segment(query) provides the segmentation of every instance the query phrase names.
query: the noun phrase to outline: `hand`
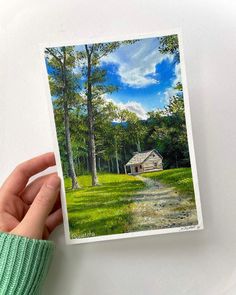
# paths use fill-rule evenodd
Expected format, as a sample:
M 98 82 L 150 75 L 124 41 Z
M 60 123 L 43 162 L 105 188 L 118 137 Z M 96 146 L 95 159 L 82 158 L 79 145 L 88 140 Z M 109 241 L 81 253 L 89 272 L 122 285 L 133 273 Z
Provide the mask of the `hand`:
M 22 163 L 15 168 L 15 169 L 6 180 L 0 189 L 0 231 L 6 232 L 31 238 L 40 239 L 47 239 L 49 235 L 62 221 L 62 213 L 60 201 L 60 178 L 54 173 L 40 177 L 28 184 L 30 177 L 42 171 L 51 166 L 55 165 L 54 153 L 48 153 Z

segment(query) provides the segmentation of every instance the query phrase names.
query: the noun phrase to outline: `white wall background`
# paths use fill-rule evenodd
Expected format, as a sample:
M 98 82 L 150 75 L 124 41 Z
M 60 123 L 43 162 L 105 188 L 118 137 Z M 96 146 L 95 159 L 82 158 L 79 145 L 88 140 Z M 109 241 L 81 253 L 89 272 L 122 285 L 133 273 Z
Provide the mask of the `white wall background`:
M 64 42 L 69 39 L 108 38 L 113 35 L 144 33 L 181 27 L 183 33 L 193 129 L 205 228 L 204 231 L 182 233 L 71 246 L 65 246 L 62 226 L 53 236 L 57 244 L 56 254 L 42 294 L 93 295 L 177 295 L 221 295 L 233 295 L 236 291 L 236 202 L 235 186 L 236 166 L 235 160 L 236 142 L 235 126 L 236 122 L 236 0 L 125 0 L 83 0 L 16 0 L 8 1 L 0 0 L 0 183 L 17 163 L 36 155 L 53 149 L 44 83 L 38 49 L 38 43 Z

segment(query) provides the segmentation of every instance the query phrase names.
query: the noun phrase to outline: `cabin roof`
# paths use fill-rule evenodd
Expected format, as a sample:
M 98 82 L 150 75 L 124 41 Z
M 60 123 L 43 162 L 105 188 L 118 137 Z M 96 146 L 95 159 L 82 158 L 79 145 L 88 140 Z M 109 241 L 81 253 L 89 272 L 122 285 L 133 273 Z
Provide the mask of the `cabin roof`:
M 157 150 L 154 149 L 152 150 L 136 153 L 134 155 L 126 164 L 127 166 L 137 164 L 142 164 L 150 155 L 153 151 L 162 159 L 163 158 Z

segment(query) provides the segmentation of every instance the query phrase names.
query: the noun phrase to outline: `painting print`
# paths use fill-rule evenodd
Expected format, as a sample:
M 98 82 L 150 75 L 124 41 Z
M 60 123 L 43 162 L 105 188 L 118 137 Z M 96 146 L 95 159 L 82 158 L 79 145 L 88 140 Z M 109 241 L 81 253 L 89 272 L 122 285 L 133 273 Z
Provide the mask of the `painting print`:
M 203 228 L 191 129 L 182 52 L 178 34 L 166 35 L 107 42 L 97 42 L 67 46 L 49 47 L 45 49 L 45 58 L 58 145 L 57 162 L 61 168 L 59 172 L 63 178 L 62 201 L 66 239 L 68 243 L 79 243 L 120 238 L 199 229 Z

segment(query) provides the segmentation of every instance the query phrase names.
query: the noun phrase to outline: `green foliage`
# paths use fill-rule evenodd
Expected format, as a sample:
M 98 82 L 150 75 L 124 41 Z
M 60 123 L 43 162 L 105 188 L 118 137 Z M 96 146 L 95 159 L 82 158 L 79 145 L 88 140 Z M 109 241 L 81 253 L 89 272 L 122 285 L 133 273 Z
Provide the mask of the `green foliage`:
M 174 54 L 175 58 L 176 61 L 179 62 L 179 51 L 178 36 L 176 35 L 170 35 L 168 36 L 162 37 L 160 38 L 160 42 L 159 51 L 164 54 Z
M 85 175 L 81 176 L 77 179 L 83 188 L 74 192 L 69 189 L 69 180 L 65 178 L 65 184 L 67 192 L 66 197 L 69 218 L 69 222 L 71 238 L 79 238 L 102 235 L 125 233 L 132 221 L 132 216 L 130 207 L 132 203 L 131 196 L 134 192 L 144 187 L 144 183 L 133 176 L 110 174 L 99 174 L 99 180 L 100 186 L 95 187 L 91 187 L 91 175 Z
M 149 118 L 147 123 L 150 128 L 146 139 L 150 146 L 155 146 L 162 155 L 164 159 L 164 168 L 183 167 L 190 166 L 189 154 L 188 147 L 187 135 L 184 110 L 184 104 L 183 97 L 180 95 L 171 98 L 169 103 L 165 109 L 154 112 L 149 112 Z
M 91 72 L 90 81 L 92 89 L 92 102 L 93 130 L 95 139 L 97 168 L 101 172 L 116 172 L 118 163 L 120 172 L 124 173 L 124 165 L 132 156 L 134 152 L 153 149 L 157 149 L 163 157 L 164 168 L 190 167 L 184 108 L 182 83 L 178 83 L 174 88 L 178 91 L 177 95 L 171 97 L 169 103 L 164 110 L 156 110 L 148 114 L 147 120 L 140 120 L 135 113 L 119 108 L 110 101 L 106 100 L 104 95 L 118 90 L 116 85 L 110 85 L 106 84 L 107 72 L 99 65 L 102 57 L 107 56 L 121 46 L 128 46 L 140 40 L 133 41 L 104 43 L 100 44 L 87 45 L 87 52 L 85 47 L 80 47 L 79 51 L 74 46 L 55 48 L 48 48 L 46 52 L 47 62 L 50 66 L 50 88 L 52 93 L 56 125 L 64 175 L 69 176 L 69 171 L 65 138 L 63 103 L 66 99 L 70 124 L 70 134 L 75 170 L 78 175 L 89 173 L 91 169 L 90 161 L 89 136 L 87 102 L 88 81 L 86 77 L 88 69 L 88 53 L 91 59 Z M 160 38 L 160 52 L 174 54 L 178 63 L 179 52 L 177 34 Z M 67 60 L 66 71 L 66 81 L 62 75 L 63 57 L 66 53 Z M 62 92 L 66 83 L 66 94 Z
M 51 72 L 49 76 L 50 87 L 51 95 L 57 98 L 57 101 L 54 101 L 54 103 L 57 107 L 61 104 L 63 97 L 65 89 L 66 91 L 66 97 L 68 104 L 72 103 L 73 106 L 75 98 L 75 93 L 77 93 L 79 89 L 79 79 L 81 78 L 81 74 L 79 73 L 76 74 L 73 70 L 76 66 L 76 61 L 75 46 L 66 46 L 68 47 L 52 48 L 47 48 L 45 52 L 48 65 L 51 67 Z M 66 64 L 65 61 L 65 56 L 66 58 Z

